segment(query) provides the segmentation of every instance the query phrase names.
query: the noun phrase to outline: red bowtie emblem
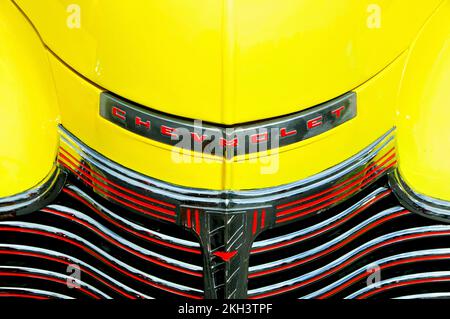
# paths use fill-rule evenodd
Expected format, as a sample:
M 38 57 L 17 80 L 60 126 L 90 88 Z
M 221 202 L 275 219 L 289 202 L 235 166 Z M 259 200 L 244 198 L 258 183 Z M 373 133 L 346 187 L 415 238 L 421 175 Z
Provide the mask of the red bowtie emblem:
M 220 258 L 224 261 L 227 262 L 233 258 L 237 253 L 237 251 L 234 251 L 230 252 L 215 252 L 212 254 Z

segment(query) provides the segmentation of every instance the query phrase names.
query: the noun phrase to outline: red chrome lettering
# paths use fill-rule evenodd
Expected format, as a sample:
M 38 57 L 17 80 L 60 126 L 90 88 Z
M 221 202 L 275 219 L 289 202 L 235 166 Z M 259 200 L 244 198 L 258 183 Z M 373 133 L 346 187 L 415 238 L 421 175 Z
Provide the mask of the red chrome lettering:
M 341 116 L 342 111 L 345 109 L 345 106 L 343 106 L 339 107 L 339 108 L 332 111 L 330 112 L 334 115 L 335 115 L 336 118 L 340 118 Z
M 238 139 L 237 137 L 232 140 L 230 140 L 230 141 L 223 138 L 220 138 L 220 145 L 223 147 L 230 146 L 237 147 L 238 145 Z
M 178 137 L 178 135 L 174 133 L 172 133 L 176 130 L 173 128 L 169 127 L 162 125 L 161 124 L 160 132 L 161 130 L 161 134 L 172 137 Z
M 263 133 L 251 135 L 251 142 L 255 144 L 263 142 L 268 141 L 268 132 L 264 132 L 266 133 Z
M 315 118 L 308 121 L 307 122 L 307 128 L 310 129 L 320 126 L 324 123 L 322 121 L 323 117 L 324 116 L 319 116 Z
M 280 136 L 282 137 L 286 137 L 290 136 L 295 135 L 297 134 L 297 130 L 292 130 L 288 132 L 286 128 L 281 128 L 280 131 Z
M 199 136 L 199 134 L 195 132 L 191 132 L 191 135 L 195 142 L 201 143 L 207 139 L 208 137 L 207 135 L 203 135 Z
M 114 116 L 122 120 L 126 120 L 126 111 L 123 110 L 117 107 L 113 107 L 112 110 L 112 112 L 113 116 Z
M 100 116 L 122 128 L 146 138 L 163 143 L 200 152 L 206 152 L 213 151 L 216 156 L 216 148 L 220 149 L 217 154 L 230 158 L 239 155 L 263 151 L 259 149 L 267 143 L 267 149 L 278 148 L 314 137 L 351 120 L 357 116 L 356 100 L 356 93 L 350 92 L 335 99 L 307 109 L 275 118 L 257 120 L 244 123 L 237 123 L 230 125 L 210 124 L 203 126 L 202 120 L 181 120 L 174 116 L 153 111 L 139 105 L 131 105 L 125 101 L 121 102 L 119 98 L 111 94 L 104 92 L 100 101 Z M 175 140 L 182 140 L 186 143 L 174 143 Z
M 143 120 L 139 117 L 137 117 L 136 116 L 135 121 L 136 126 L 143 126 L 147 128 L 147 130 L 149 130 L 151 125 L 150 121 L 141 121 Z

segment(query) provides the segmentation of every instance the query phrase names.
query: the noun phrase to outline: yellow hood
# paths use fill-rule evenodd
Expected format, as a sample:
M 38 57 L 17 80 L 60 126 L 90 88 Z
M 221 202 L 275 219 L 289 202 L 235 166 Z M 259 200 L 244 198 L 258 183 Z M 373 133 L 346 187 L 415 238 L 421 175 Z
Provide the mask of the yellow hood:
M 57 56 L 79 73 L 98 85 L 121 96 L 154 109 L 176 115 L 218 123 L 233 124 L 273 117 L 298 111 L 331 99 L 353 89 L 366 81 L 384 68 L 408 47 L 426 20 L 442 0 L 378 0 L 376 6 L 372 0 L 194 0 L 132 0 L 128 1 L 110 0 L 14 0 L 30 19 L 46 44 Z

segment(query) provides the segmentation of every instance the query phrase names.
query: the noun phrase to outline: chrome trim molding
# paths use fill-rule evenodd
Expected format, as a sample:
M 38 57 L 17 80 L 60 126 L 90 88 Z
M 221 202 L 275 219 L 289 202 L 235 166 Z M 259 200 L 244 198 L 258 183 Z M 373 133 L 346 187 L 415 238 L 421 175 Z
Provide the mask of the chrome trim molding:
M 314 248 L 292 256 L 285 258 L 276 260 L 250 267 L 250 273 L 255 273 L 262 272 L 266 270 L 277 268 L 281 266 L 291 264 L 306 258 L 317 254 L 333 246 L 334 246 L 355 234 L 369 225 L 374 224 L 379 221 L 388 216 L 393 215 L 404 210 L 404 207 L 397 206 L 388 209 L 377 214 L 365 220 L 361 223 L 357 225 L 350 229 L 346 232 L 321 245 Z
M 228 126 L 197 122 L 192 119 L 181 118 L 159 112 L 153 111 L 117 96 L 109 92 L 103 92 L 100 96 L 100 116 L 106 120 L 120 127 L 133 133 L 158 142 L 186 149 L 192 151 L 202 152 L 206 149 L 215 149 L 215 154 L 230 158 L 235 156 L 258 152 L 263 148 L 267 150 L 296 143 L 326 132 L 355 118 L 357 114 L 357 97 L 355 92 L 350 92 L 324 103 L 296 113 L 275 118 Z M 178 134 L 183 135 L 182 131 L 188 135 L 183 138 L 191 138 L 191 143 L 180 143 Z M 311 128 L 308 124 L 318 117 L 322 119 L 321 125 Z M 264 141 L 252 142 L 252 137 L 264 135 Z M 171 130 L 173 135 L 161 134 L 163 127 Z M 192 134 L 204 137 L 203 142 L 196 142 Z M 222 144 L 220 140 L 233 141 L 232 145 Z
M 2 250 L 21 253 L 27 253 L 38 254 L 43 256 L 47 256 L 52 258 L 78 265 L 96 275 L 111 285 L 113 285 L 118 289 L 122 290 L 131 295 L 139 298 L 146 299 L 154 299 L 149 296 L 135 290 L 131 288 L 110 276 L 104 272 L 98 269 L 79 259 L 53 250 L 25 245 L 4 244 L 0 244 L 0 249 Z
M 184 269 L 193 271 L 201 274 L 203 269 L 199 266 L 187 263 L 165 256 L 155 252 L 151 251 L 132 242 L 115 233 L 92 218 L 78 211 L 68 207 L 59 205 L 50 205 L 40 211 L 49 214 L 53 214 L 53 210 L 57 213 L 61 212 L 69 214 L 65 218 L 72 221 L 82 223 L 85 225 L 89 225 L 89 229 L 97 231 L 98 233 L 106 238 L 113 243 L 117 244 L 122 250 L 126 249 L 136 255 L 140 256 L 144 256 L 151 260 L 162 262 L 168 265 L 172 265 Z
M 96 201 L 88 195 L 83 191 L 74 185 L 69 184 L 65 187 L 72 191 L 81 198 L 90 204 L 96 209 L 103 213 L 113 220 L 117 222 L 127 228 L 138 232 L 151 237 L 159 239 L 170 244 L 188 248 L 200 248 L 200 243 L 181 239 L 152 230 L 135 223 L 125 218 L 124 218 L 108 209 Z
M 438 271 L 434 272 L 430 272 L 418 273 L 407 275 L 400 276 L 383 280 L 377 283 L 377 285 L 371 285 L 361 289 L 351 294 L 343 299 L 354 299 L 358 298 L 362 296 L 366 293 L 372 291 L 376 289 L 376 287 L 380 287 L 389 286 L 390 284 L 394 284 L 403 283 L 414 280 L 427 279 L 434 279 L 436 280 L 440 278 L 444 278 L 450 281 L 450 271 Z
M 358 254 L 382 243 L 388 242 L 393 239 L 398 238 L 409 238 L 408 235 L 423 234 L 430 234 L 430 236 L 439 236 L 438 232 L 445 232 L 450 233 L 450 226 L 438 226 L 429 226 L 407 229 L 389 233 L 371 240 L 354 249 L 322 267 L 295 278 L 285 281 L 255 289 L 249 291 L 249 296 L 257 296 L 268 292 L 272 292 L 282 288 L 286 288 L 305 283 L 309 280 L 322 274 L 332 270 Z M 301 298 L 306 299 L 316 298 L 325 293 L 347 282 L 361 273 L 367 272 L 367 266 L 365 266 L 341 278 L 337 281 Z M 410 252 L 392 257 L 388 257 L 373 263 L 380 265 L 384 262 L 412 256 L 418 256 L 443 253 L 450 253 L 450 249 L 428 251 L 428 250 L 414 252 Z
M 389 190 L 385 187 L 380 187 L 350 207 L 335 215 L 329 218 L 311 226 L 303 228 L 291 233 L 283 234 L 283 235 L 264 240 L 256 241 L 253 243 L 252 248 L 256 250 L 260 248 L 286 243 L 309 234 L 314 233 L 334 223 L 344 219 L 359 209 L 367 205 L 373 201 L 378 196 L 383 193 Z
M 5 294 L 5 292 L 7 294 L 18 295 L 16 294 L 23 295 L 25 299 L 27 296 L 30 297 L 36 296 L 37 297 L 42 297 L 46 299 L 66 299 L 70 300 L 75 298 L 62 294 L 48 291 L 44 290 L 30 288 L 18 287 L 0 287 L 0 295 Z
M 244 207 L 266 206 L 268 202 L 275 202 L 289 197 L 305 195 L 312 191 L 325 189 L 334 185 L 346 177 L 364 168 L 393 144 L 395 128 L 391 129 L 360 152 L 348 159 L 322 172 L 302 180 L 292 183 L 275 187 L 241 191 L 221 191 L 191 188 L 173 185 L 144 175 L 123 166 L 109 159 L 87 146 L 62 126 L 59 126 L 62 147 L 66 146 L 76 153 L 80 158 L 92 168 L 115 181 L 119 181 L 125 187 L 144 193 L 156 194 L 166 198 L 187 204 L 192 203 L 196 206 L 219 211 L 225 210 L 230 211 L 240 211 Z
M 36 186 L 29 190 L 16 195 L 0 198 L 0 219 L 3 217 L 9 217 L 26 214 L 38 210 L 52 202 L 60 192 L 65 183 L 66 173 L 57 166 L 55 165 L 47 176 Z
M 446 255 L 450 254 L 450 249 L 435 249 L 431 250 L 427 250 L 415 251 L 389 256 L 371 263 L 375 265 L 381 266 L 390 262 L 394 262 L 399 260 L 416 257 L 433 256 Z M 309 299 L 316 298 L 348 282 L 359 275 L 367 273 L 367 265 L 360 268 L 343 277 L 337 281 L 318 290 L 308 295 L 300 297 L 299 299 Z M 375 246 L 376 243 L 382 243 L 384 240 L 399 237 L 399 233 L 395 233 L 384 236 L 386 238 L 378 238 L 370 242 L 370 245 L 365 245 L 357 249 L 333 262 L 330 266 L 334 267 L 337 264 L 344 261 L 346 256 L 347 257 L 355 255 L 366 247 Z M 409 234 L 417 234 L 419 230 L 410 229 L 410 232 L 401 232 L 402 235 Z M 425 228 L 422 233 L 426 233 Z
M 190 292 L 200 294 L 204 293 L 198 289 L 189 287 L 156 277 L 138 269 L 113 256 L 104 250 L 98 247 L 86 239 L 70 232 L 62 229 L 50 226 L 26 222 L 2 221 L 0 223 L 0 227 L 8 227 L 40 232 L 40 233 L 47 234 L 69 239 L 74 242 L 84 247 L 86 247 L 91 251 L 97 254 L 125 272 L 134 276 L 141 278 L 144 283 L 151 285 L 157 284 L 166 287 L 183 292 Z
M 82 281 L 82 280 L 63 274 L 52 271 L 35 268 L 28 267 L 14 266 L 0 266 L 0 277 L 5 273 L 10 273 L 29 275 L 30 277 L 35 276 L 44 276 L 51 279 L 55 280 L 59 280 L 60 284 L 67 285 L 68 282 L 72 282 L 78 286 L 80 290 L 89 292 L 90 294 L 95 295 L 98 299 L 102 298 L 107 299 L 112 299 L 110 296 L 89 284 Z
M 450 202 L 437 199 L 415 192 L 412 188 L 410 188 L 402 178 L 398 170 L 397 169 L 392 171 L 388 174 L 389 180 L 389 184 L 394 193 L 402 205 L 411 211 L 443 222 L 450 222 Z
M 386 175 L 397 164 L 394 142 L 395 128 L 391 129 L 349 159 L 310 177 L 288 184 L 269 188 L 239 191 L 196 189 L 174 185 L 149 177 L 118 164 L 89 147 L 60 125 L 60 148 L 57 160 L 59 164 L 45 182 L 61 194 L 57 201 L 35 209 L 36 214 L 13 220 L 0 221 L 0 234 L 12 244 L 0 244 L 0 255 L 18 259 L 18 265 L 0 265 L 10 273 L 20 272 L 43 276 L 56 283 L 67 279 L 64 273 L 54 273 L 56 267 L 64 266 L 64 262 L 72 262 L 82 266 L 90 286 L 84 285 L 82 293 L 94 297 L 108 298 L 118 294 L 132 299 L 169 294 L 192 298 L 256 298 L 302 284 L 306 280 L 314 280 L 346 260 L 339 257 L 341 243 L 346 246 L 349 239 L 352 251 L 345 258 L 352 258 L 373 242 L 361 244 L 355 240 L 384 222 L 397 220 L 409 213 L 395 203 L 381 207 L 392 200 L 391 190 L 386 187 Z M 319 259 L 328 253 L 337 255 L 326 261 L 328 268 L 322 262 L 299 277 L 296 267 Z M 27 286 L 48 292 L 24 291 L 17 294 L 50 297 L 52 288 Z M 50 270 L 39 268 L 48 261 L 56 263 Z M 25 258 L 34 266 L 25 268 L 19 263 Z M 13 198 L 24 203 L 28 196 L 17 196 Z M 289 278 L 288 268 L 295 272 L 295 278 Z M 268 280 L 254 281 L 258 277 L 267 275 Z M 38 247 L 41 239 L 50 246 Z M 280 255 L 276 250 L 281 248 L 285 250 Z M 282 278 L 270 277 L 273 272 Z M 264 232 L 261 240 L 254 241 Z M 250 256 L 254 258 L 255 263 L 250 263 Z
M 450 292 L 438 292 L 436 293 L 426 293 L 411 295 L 404 296 L 392 298 L 395 299 L 405 300 L 418 299 L 450 299 Z
M 268 229 L 299 220 L 305 215 L 318 214 L 347 200 L 375 182 L 396 165 L 396 159 L 394 143 L 395 128 L 391 129 L 355 155 L 336 165 L 310 177 L 289 184 L 267 188 L 241 191 L 196 189 L 174 185 L 149 177 L 125 167 L 109 159 L 86 145 L 60 125 L 60 150 L 58 161 L 62 168 L 77 180 L 74 184 L 81 183 L 99 196 L 134 213 L 183 227 L 195 233 L 200 242 L 198 249 L 202 252 L 204 276 L 204 298 L 243 298 L 248 296 L 246 285 L 242 285 L 257 268 L 249 267 L 249 257 L 253 242 L 259 234 Z M 78 196 L 115 220 L 120 219 L 82 195 L 78 192 Z M 124 226 L 136 230 L 135 226 L 120 220 Z M 68 190 L 77 193 L 73 186 L 67 186 Z M 189 244 L 184 243 L 181 245 L 196 248 Z

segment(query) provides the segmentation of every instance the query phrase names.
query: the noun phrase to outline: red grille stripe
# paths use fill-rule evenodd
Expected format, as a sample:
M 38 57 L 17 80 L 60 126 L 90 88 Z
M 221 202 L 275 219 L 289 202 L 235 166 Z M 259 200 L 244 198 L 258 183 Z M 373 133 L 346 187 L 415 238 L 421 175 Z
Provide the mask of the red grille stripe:
M 113 219 L 103 213 L 95 207 L 72 191 L 64 187 L 63 191 L 69 195 L 73 197 L 88 207 L 93 211 L 109 222 L 122 229 L 132 234 L 151 242 L 162 245 L 168 247 L 185 251 L 197 254 L 201 254 L 201 251 L 198 249 L 185 247 L 170 243 L 148 236 L 142 234 L 119 223 Z
M 332 205 L 348 197 L 371 182 L 373 180 L 381 175 L 385 172 L 392 167 L 396 165 L 396 161 L 393 162 L 386 167 L 381 170 L 371 177 L 363 182 L 360 186 L 355 188 L 349 192 L 345 193 L 339 197 L 335 198 L 331 201 L 303 212 L 284 218 L 277 220 L 276 223 L 280 223 L 288 221 L 299 218 L 327 207 Z
M 387 196 L 393 192 L 391 190 L 387 190 L 369 201 L 354 212 L 342 219 L 336 222 L 314 232 L 288 241 L 273 245 L 269 246 L 262 247 L 251 250 L 251 253 L 255 254 L 276 249 L 287 246 L 306 240 L 315 236 L 322 233 L 326 232 L 343 224 L 366 209 Z
M 201 228 L 199 215 L 199 211 L 197 208 L 195 211 L 195 220 L 196 226 L 195 224 L 196 229 L 196 233 L 199 234 L 200 234 Z
M 80 166 L 91 174 L 102 180 L 110 185 L 111 185 L 128 193 L 141 198 L 145 200 L 166 206 L 175 209 L 176 207 L 175 205 L 143 195 L 126 188 L 119 185 L 107 179 L 79 161 L 69 152 L 64 149 L 65 148 L 60 147 L 60 150 L 65 154 L 71 158 Z
M 186 213 L 187 217 L 187 227 L 190 228 L 192 227 L 192 223 L 191 210 L 189 209 L 188 208 Z
M 266 211 L 265 209 L 262 210 L 261 219 L 261 229 L 264 229 L 265 225 Z
M 258 212 L 256 209 L 253 214 L 253 216 L 252 231 L 253 235 L 256 234 L 257 230 L 258 222 Z
M 390 240 L 371 247 L 346 261 L 338 266 L 318 276 L 312 278 L 308 280 L 297 284 L 292 286 L 283 288 L 259 295 L 251 296 L 250 299 L 255 299 L 264 298 L 280 294 L 286 292 L 291 291 L 311 283 L 315 282 L 332 274 L 342 269 L 364 256 L 380 248 L 393 244 L 407 240 L 430 237 L 433 236 L 445 236 L 450 235 L 450 231 L 442 231 L 440 232 L 432 232 L 421 234 L 417 234 L 404 236 L 393 239 Z M 360 280 L 353 279 L 327 293 L 322 296 L 317 297 L 320 298 L 326 298 L 336 293 L 350 285 L 354 282 Z
M 345 240 L 321 252 L 298 261 L 289 264 L 258 272 L 252 273 L 249 276 L 249 278 L 253 278 L 273 273 L 292 268 L 310 261 L 335 251 L 344 246 L 368 231 L 388 221 L 411 213 L 408 211 L 404 210 L 383 218 L 373 223 L 368 225 L 359 231 L 355 234 L 349 237 Z
M 62 217 L 76 222 L 80 224 L 89 229 L 98 235 L 112 244 L 117 246 L 131 254 L 132 254 L 147 261 L 162 267 L 194 276 L 198 277 L 202 277 L 202 273 L 192 271 L 172 265 L 166 263 L 140 253 L 122 244 L 113 238 L 105 234 L 99 230 L 88 223 L 72 215 L 61 212 L 51 209 L 46 208 L 41 210 L 43 212 L 48 213 Z
M 77 247 L 83 250 L 89 254 L 100 260 L 104 263 L 118 271 L 134 279 L 156 288 L 172 293 L 191 298 L 196 299 L 204 299 L 200 296 L 191 294 L 176 290 L 153 282 L 140 277 L 129 272 L 115 265 L 97 253 L 86 247 L 71 240 L 67 238 L 63 237 L 47 232 L 8 226 L 9 227 L 0 227 L 0 231 L 7 231 L 32 234 L 39 235 L 56 239 L 64 241 Z
M 443 255 L 439 256 L 434 256 L 414 257 L 393 262 L 388 263 L 380 266 L 380 270 L 391 268 L 397 266 L 414 262 L 433 261 L 442 259 L 442 260 L 446 259 L 450 259 L 450 255 Z M 337 287 L 327 293 L 322 295 L 317 299 L 323 299 L 328 298 L 340 291 L 348 287 L 369 275 L 368 273 L 362 273 L 356 277 Z
M 380 174 L 373 171 L 368 172 L 370 173 L 364 175 L 351 183 L 335 192 L 331 193 L 328 195 L 320 198 L 314 201 L 310 202 L 282 211 L 278 212 L 276 215 L 277 217 L 281 217 L 307 208 L 315 206 L 327 200 L 335 197 L 343 193 L 347 193 L 347 191 L 352 190 L 350 193 L 351 195 L 355 191 L 361 182 L 365 183 L 364 180 L 371 176 L 375 173 L 376 176 Z M 395 157 L 395 153 L 379 166 L 382 167 L 391 160 Z
M 0 291 L 0 297 L 19 298 L 33 299 L 42 300 L 47 300 L 51 298 L 40 296 L 30 295 L 23 293 L 1 293 Z
M 370 165 L 360 172 L 334 186 L 330 188 L 320 192 L 304 198 L 291 202 L 285 204 L 279 205 L 275 208 L 280 209 L 281 209 L 297 204 L 313 199 L 319 196 L 323 195 L 344 185 L 350 182 L 369 171 L 371 169 L 386 158 L 389 155 L 393 152 L 395 148 L 391 148 L 390 150 L 379 159 Z M 392 158 L 396 155 L 389 157 Z
M 47 261 L 52 261 L 66 265 L 70 265 L 71 263 L 60 259 L 45 255 L 37 253 L 28 252 L 20 251 L 21 252 L 16 251 L 0 250 L 0 254 L 7 255 L 15 255 L 31 257 L 39 258 L 49 260 Z M 82 271 L 108 287 L 113 290 L 128 298 L 132 299 L 136 299 L 136 297 L 127 293 L 127 292 L 123 291 L 115 286 L 112 285 L 97 276 L 88 270 L 84 269 L 82 269 Z
M 84 176 L 80 174 L 70 167 L 65 163 L 63 161 L 59 160 L 59 161 L 62 165 L 68 169 L 91 187 L 101 193 L 105 196 L 110 198 L 126 206 L 143 213 L 150 216 L 171 222 L 175 222 L 176 221 L 172 218 L 167 217 L 159 215 L 149 211 L 133 205 L 122 200 L 105 192 L 104 190 L 98 187 L 94 184 L 87 180 Z
M 450 278 L 446 277 L 438 277 L 434 278 L 420 279 L 403 282 L 397 283 L 379 288 L 375 290 L 369 292 L 363 295 L 356 298 L 357 299 L 365 299 L 375 294 L 388 290 L 395 288 L 413 285 L 420 284 L 424 284 L 436 282 L 446 282 L 450 281 Z
M 50 281 L 61 284 L 66 285 L 68 285 L 66 281 L 51 277 L 48 276 L 29 273 L 23 274 L 24 273 L 8 272 L 0 272 L 0 276 L 13 277 L 22 277 L 38 279 Z M 83 288 L 84 287 L 80 287 L 76 290 L 79 290 L 85 294 L 95 299 L 101 299 L 100 297 Z
M 150 204 L 139 200 L 122 193 L 112 188 L 108 185 L 96 179 L 91 175 L 86 173 L 86 172 L 81 170 L 80 173 L 85 177 L 89 179 L 92 183 L 99 184 L 105 189 L 114 194 L 130 201 L 134 203 L 142 206 L 170 216 L 175 216 L 176 214 L 174 211 L 170 210 Z M 71 165 L 77 167 L 73 162 L 61 153 L 60 156 L 63 160 L 67 161 Z M 65 163 L 67 166 L 69 164 Z

